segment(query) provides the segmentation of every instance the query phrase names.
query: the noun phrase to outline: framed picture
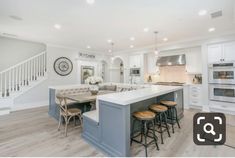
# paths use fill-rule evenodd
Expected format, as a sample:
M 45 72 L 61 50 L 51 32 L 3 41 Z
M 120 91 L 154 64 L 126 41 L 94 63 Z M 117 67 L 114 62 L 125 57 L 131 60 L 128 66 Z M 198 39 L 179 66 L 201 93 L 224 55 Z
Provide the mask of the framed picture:
M 94 76 L 94 67 L 92 66 L 81 66 L 81 83 L 84 84 L 86 79 L 89 77 Z

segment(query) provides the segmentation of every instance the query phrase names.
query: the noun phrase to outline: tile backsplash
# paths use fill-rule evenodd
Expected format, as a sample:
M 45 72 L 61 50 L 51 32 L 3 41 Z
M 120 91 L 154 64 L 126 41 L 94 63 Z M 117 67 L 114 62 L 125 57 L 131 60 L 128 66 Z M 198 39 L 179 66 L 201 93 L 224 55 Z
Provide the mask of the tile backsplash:
M 192 81 L 194 77 L 194 75 L 191 75 L 186 72 L 186 67 L 184 66 L 165 66 L 163 67 L 159 67 L 159 74 L 152 75 L 152 81 L 155 82 L 177 82 L 192 83 Z

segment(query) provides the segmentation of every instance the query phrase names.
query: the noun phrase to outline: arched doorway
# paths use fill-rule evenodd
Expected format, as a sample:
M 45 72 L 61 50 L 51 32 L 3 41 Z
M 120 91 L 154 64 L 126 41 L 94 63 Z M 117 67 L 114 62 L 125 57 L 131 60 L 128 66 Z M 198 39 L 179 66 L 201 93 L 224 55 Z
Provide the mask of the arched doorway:
M 123 60 L 119 57 L 115 57 L 117 58 L 113 58 L 112 63 L 112 65 L 110 73 L 111 81 L 114 82 L 120 83 L 124 83 L 124 67 Z

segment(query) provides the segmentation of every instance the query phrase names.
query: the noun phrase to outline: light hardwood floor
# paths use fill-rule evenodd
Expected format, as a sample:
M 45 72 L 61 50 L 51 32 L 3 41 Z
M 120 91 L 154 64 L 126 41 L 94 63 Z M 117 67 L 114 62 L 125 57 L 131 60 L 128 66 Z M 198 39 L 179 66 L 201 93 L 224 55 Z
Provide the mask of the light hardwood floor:
M 63 130 L 57 132 L 57 123 L 54 119 L 49 117 L 47 111 L 48 111 L 47 107 L 42 107 L 33 109 L 14 112 L 9 115 L 4 116 L 0 116 L 0 156 L 72 156 L 106 156 L 104 154 L 84 141 L 81 137 L 81 128 L 73 128 L 73 123 L 68 128 L 68 137 L 64 137 Z M 148 152 L 149 156 L 210 156 L 214 157 L 219 156 L 235 156 L 235 150 L 226 146 L 198 146 L 193 143 L 192 131 L 193 127 L 192 122 L 193 115 L 198 111 L 195 110 L 187 110 L 184 117 L 180 123 L 182 127 L 181 129 L 176 128 L 176 133 L 169 139 L 166 133 L 164 136 L 165 144 L 160 144 L 160 151 L 156 150 L 154 145 L 150 145 Z M 230 125 L 227 126 L 227 140 L 226 144 L 233 146 L 235 146 L 235 116 L 227 116 L 227 120 Z M 144 147 L 134 142 L 131 148 L 132 156 L 144 156 Z

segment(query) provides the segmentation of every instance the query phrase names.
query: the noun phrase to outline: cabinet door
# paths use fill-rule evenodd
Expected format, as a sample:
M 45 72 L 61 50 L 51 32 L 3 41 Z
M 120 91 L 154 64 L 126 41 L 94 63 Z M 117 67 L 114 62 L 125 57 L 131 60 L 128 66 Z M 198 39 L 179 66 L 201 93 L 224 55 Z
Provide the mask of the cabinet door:
M 148 54 L 147 55 L 147 62 L 146 60 L 147 64 L 146 62 L 147 68 L 147 70 L 148 74 L 152 74 L 156 73 L 157 69 L 156 62 L 156 57 L 154 53 L 150 53 Z
M 186 53 L 186 67 L 187 73 L 196 74 L 201 74 L 202 72 L 202 63 L 201 52 L 201 48 L 192 48 L 194 49 L 190 49 L 189 52 Z
M 141 57 L 143 56 L 139 55 L 136 55 L 135 58 L 135 66 L 139 68 L 140 66 L 141 68 Z
M 131 56 L 129 58 L 129 64 L 130 68 L 133 68 L 134 66 L 134 58 L 135 57 Z
M 212 45 L 208 46 L 208 63 L 220 62 L 221 60 L 222 58 L 223 60 L 223 52 L 222 45 L 220 44 L 215 44 L 217 45 Z
M 129 57 L 130 67 L 132 68 L 139 67 L 137 68 L 141 67 L 141 57 L 143 56 L 139 55 L 133 55 Z
M 224 44 L 224 60 L 227 61 L 235 61 L 235 41 L 227 43 Z

